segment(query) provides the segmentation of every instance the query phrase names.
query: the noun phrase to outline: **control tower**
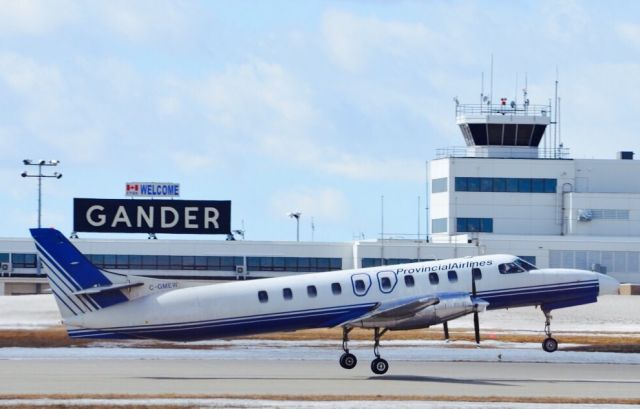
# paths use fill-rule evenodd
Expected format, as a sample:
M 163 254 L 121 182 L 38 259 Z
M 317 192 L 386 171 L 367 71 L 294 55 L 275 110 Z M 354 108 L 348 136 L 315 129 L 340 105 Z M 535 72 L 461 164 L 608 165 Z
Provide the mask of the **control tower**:
M 508 102 L 506 98 L 501 98 L 500 103 L 496 105 L 486 101 L 482 104 L 460 104 L 456 99 L 456 121 L 463 134 L 467 151 L 465 157 L 522 158 L 558 157 L 555 155 L 548 155 L 548 152 L 539 151 L 539 145 L 551 120 L 551 105 L 530 105 L 527 98 L 523 104 L 518 104 L 514 101 Z

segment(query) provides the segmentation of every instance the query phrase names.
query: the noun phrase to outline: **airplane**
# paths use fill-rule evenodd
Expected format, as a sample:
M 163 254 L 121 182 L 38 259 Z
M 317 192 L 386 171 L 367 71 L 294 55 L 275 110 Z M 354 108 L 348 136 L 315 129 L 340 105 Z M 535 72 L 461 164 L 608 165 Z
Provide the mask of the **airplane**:
M 539 269 L 520 258 L 510 255 L 490 255 L 299 275 L 215 284 L 197 285 L 184 281 L 154 279 L 117 273 L 97 268 L 59 231 L 48 227 L 30 230 L 40 258 L 48 270 L 48 279 L 69 336 L 75 338 L 102 339 L 152 339 L 183 342 L 316 328 L 342 327 L 342 353 L 339 362 L 344 369 L 353 369 L 357 363 L 357 357 L 348 350 L 349 334 L 354 327 L 374 329 L 372 372 L 379 375 L 386 373 L 390 364 L 380 356 L 380 338 L 388 331 L 416 329 L 442 324 L 448 339 L 448 321 L 473 313 L 475 340 L 480 343 L 479 313 L 487 310 L 539 305 L 545 317 L 543 349 L 551 353 L 559 347 L 550 327 L 552 310 L 595 302 L 600 294 L 618 294 L 619 283 L 612 277 L 591 271 L 563 269 Z

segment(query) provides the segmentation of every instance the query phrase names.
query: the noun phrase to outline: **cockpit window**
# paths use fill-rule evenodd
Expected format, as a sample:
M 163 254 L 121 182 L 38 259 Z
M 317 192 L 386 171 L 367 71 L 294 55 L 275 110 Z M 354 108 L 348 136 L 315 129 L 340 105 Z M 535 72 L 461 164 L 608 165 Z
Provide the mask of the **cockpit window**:
M 502 274 L 508 274 L 521 273 L 526 271 L 525 269 L 514 262 L 515 263 L 507 263 L 499 264 L 498 269 L 499 267 L 499 272 Z
M 519 259 L 514 260 L 514 263 L 521 267 L 526 271 L 537 270 L 537 267 L 526 261 L 518 258 Z

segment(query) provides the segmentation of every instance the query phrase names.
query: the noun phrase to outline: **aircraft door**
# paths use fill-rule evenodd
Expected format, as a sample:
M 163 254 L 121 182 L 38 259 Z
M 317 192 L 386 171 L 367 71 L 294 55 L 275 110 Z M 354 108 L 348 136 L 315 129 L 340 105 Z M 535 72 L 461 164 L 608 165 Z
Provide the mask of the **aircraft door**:
M 377 273 L 377 277 L 380 291 L 386 294 L 391 293 L 394 289 L 397 283 L 397 277 L 394 271 L 381 271 Z
M 356 296 L 363 296 L 367 294 L 371 286 L 372 282 L 371 278 L 368 274 L 362 273 L 354 274 L 351 278 L 353 291 Z

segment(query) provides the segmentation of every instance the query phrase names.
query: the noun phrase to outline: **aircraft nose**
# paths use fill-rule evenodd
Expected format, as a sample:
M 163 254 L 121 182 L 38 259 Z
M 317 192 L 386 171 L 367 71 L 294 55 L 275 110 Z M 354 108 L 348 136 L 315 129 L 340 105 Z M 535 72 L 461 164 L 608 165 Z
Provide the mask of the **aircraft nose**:
M 619 287 L 620 283 L 615 279 L 607 275 L 602 274 L 598 274 L 599 286 L 599 295 L 614 294 L 619 294 Z

